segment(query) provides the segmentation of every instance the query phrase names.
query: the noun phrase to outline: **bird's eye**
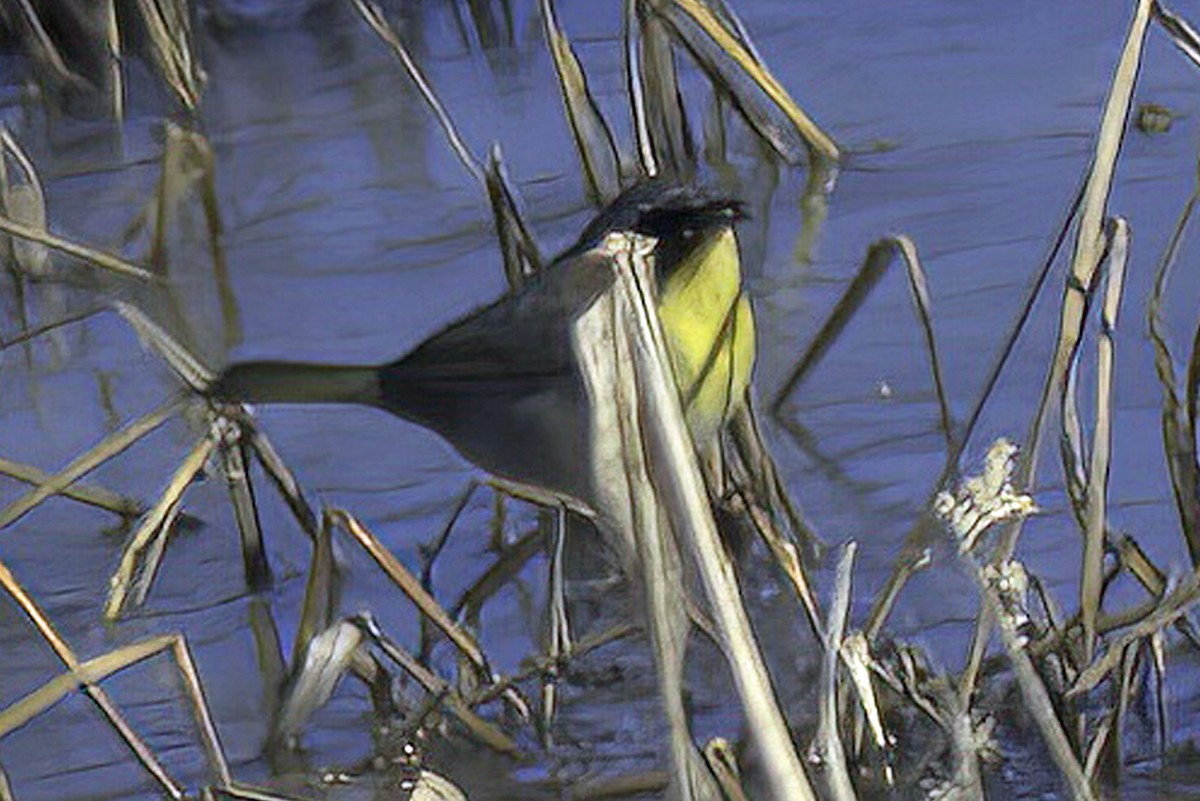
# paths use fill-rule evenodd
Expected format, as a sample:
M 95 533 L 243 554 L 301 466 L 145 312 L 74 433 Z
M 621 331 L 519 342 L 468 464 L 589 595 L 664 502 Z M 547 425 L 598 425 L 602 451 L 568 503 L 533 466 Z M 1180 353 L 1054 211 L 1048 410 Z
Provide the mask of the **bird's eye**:
M 684 239 L 688 239 L 692 238 L 694 234 L 694 230 L 690 228 L 686 228 L 682 230 L 681 234 Z

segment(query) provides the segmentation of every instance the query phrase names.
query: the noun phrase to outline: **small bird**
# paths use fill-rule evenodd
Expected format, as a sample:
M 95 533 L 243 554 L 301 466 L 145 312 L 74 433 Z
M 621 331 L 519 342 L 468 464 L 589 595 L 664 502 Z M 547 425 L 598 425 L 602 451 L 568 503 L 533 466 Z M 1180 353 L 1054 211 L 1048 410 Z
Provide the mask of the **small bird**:
M 277 361 L 236 362 L 217 377 L 209 391 L 216 400 L 256 403 L 357 403 L 379 408 L 436 431 L 470 461 L 499 477 L 563 495 L 594 508 L 597 494 L 590 458 L 592 418 L 589 395 L 572 342 L 572 325 L 611 285 L 615 277 L 598 246 L 611 232 L 636 232 L 657 239 L 653 254 L 659 316 L 690 431 L 701 453 L 717 442 L 724 422 L 743 405 L 756 354 L 753 312 L 742 286 L 735 223 L 742 217 L 741 202 L 692 186 L 653 180 L 627 189 L 587 225 L 576 242 L 521 288 L 447 326 L 395 361 L 380 365 L 338 365 Z

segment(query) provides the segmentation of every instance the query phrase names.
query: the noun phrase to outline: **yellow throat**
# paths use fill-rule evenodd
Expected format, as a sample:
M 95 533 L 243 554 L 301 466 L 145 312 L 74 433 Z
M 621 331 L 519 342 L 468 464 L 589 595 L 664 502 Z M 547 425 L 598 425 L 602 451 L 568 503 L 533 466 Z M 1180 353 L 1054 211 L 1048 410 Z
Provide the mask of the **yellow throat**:
M 724 228 L 709 237 L 684 258 L 667 277 L 662 287 L 658 309 L 692 436 L 698 444 L 708 442 L 718 434 L 722 425 L 744 401 L 755 358 L 755 331 L 752 308 L 742 290 L 737 239 L 732 228 Z

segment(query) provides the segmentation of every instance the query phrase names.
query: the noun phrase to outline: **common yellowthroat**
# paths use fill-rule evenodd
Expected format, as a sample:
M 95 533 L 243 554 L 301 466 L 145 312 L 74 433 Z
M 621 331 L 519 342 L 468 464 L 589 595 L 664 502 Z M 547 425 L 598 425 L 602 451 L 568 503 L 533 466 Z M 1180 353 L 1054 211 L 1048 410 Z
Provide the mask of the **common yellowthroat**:
M 627 189 L 586 226 L 576 243 L 516 291 L 446 327 L 397 360 L 381 365 L 335 365 L 274 361 L 232 364 L 214 383 L 210 393 L 217 399 L 258 403 L 356 403 L 377 407 L 436 431 L 469 460 L 500 477 L 550 490 L 592 506 L 597 494 L 591 468 L 591 419 L 588 393 L 572 343 L 572 324 L 613 282 L 613 272 L 596 246 L 610 233 L 629 231 L 657 238 L 654 254 L 658 311 L 690 431 L 699 449 L 715 443 L 725 420 L 743 403 L 755 356 L 754 323 L 750 302 L 743 292 L 734 223 L 741 217 L 741 203 L 697 188 L 652 180 Z

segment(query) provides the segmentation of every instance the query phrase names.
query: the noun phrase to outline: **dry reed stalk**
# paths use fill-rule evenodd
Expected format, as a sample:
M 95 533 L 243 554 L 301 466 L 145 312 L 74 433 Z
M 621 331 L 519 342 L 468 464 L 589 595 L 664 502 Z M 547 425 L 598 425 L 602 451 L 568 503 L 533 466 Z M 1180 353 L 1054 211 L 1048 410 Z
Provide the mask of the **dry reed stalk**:
M 155 409 L 105 438 L 86 452 L 77 457 L 57 474 L 0 510 L 0 529 L 9 526 L 48 498 L 61 493 L 68 487 L 106 461 L 120 454 L 173 417 L 182 407 L 183 401 L 179 398 L 171 398 Z
M 646 243 L 615 236 L 609 243 L 618 281 L 617 288 L 625 295 L 633 343 L 638 355 L 634 362 L 642 392 L 640 401 L 653 422 L 643 433 L 651 470 L 676 535 L 682 538 L 681 547 L 694 558 L 716 622 L 751 733 L 764 759 L 767 786 L 777 799 L 806 799 L 814 797 L 781 714 L 741 599 L 733 569 L 719 541 L 693 445 L 682 416 L 679 395 L 672 380 L 662 331 L 650 295 L 651 278 L 645 261 Z
M 363 548 L 396 585 L 447 637 L 485 679 L 492 678 L 485 655 L 473 636 L 453 621 L 448 613 L 421 584 L 418 578 L 402 565 L 384 545 L 350 513 L 339 509 L 330 509 L 324 512 L 330 523 L 343 529 Z
M 511 756 L 521 755 L 522 750 L 516 742 L 495 724 L 481 717 L 473 711 L 472 706 L 449 682 L 439 676 L 417 658 L 384 634 L 370 615 L 360 615 L 353 619 L 382 651 L 392 661 L 420 684 L 423 689 L 447 708 L 467 729 L 477 741 L 499 753 Z M 513 688 L 507 687 L 503 693 L 511 693 Z
M 824 639 L 824 658 L 822 668 L 819 723 L 816 737 L 829 795 L 835 801 L 856 801 L 857 797 L 850 775 L 847 757 L 839 731 L 841 720 L 838 709 L 838 669 L 841 651 L 850 612 L 853 565 L 858 544 L 852 541 L 843 546 L 836 573 L 833 601 L 830 607 Z
M 145 508 L 141 502 L 121 495 L 103 487 L 79 483 L 64 487 L 61 494 L 65 497 L 111 512 L 123 518 L 129 518 L 141 514 Z M 47 483 L 52 479 L 51 475 L 38 468 L 0 457 L 0 474 L 10 477 L 27 484 L 39 485 Z
M 142 601 L 156 573 L 168 534 L 169 524 L 180 504 L 184 493 L 198 473 L 202 470 L 215 449 L 218 442 L 207 432 L 198 441 L 173 475 L 166 488 L 137 531 L 133 535 L 123 551 L 118 568 L 110 581 L 110 590 L 104 611 L 106 620 L 115 620 L 124 610 L 131 593 L 136 604 Z M 141 573 L 137 573 L 143 554 L 149 552 L 141 566 Z
M 556 17 L 553 0 L 541 0 L 540 6 L 545 38 L 553 58 L 564 108 L 591 196 L 598 203 L 602 204 L 614 199 L 620 190 L 620 163 L 613 135 L 588 87 L 587 78 L 567 37 Z
M 103 269 L 119 275 L 151 283 L 161 283 L 161 278 L 144 268 L 120 258 L 96 249 L 57 236 L 42 228 L 27 225 L 7 215 L 0 214 L 0 231 L 15 237 L 31 242 L 36 242 Z
M 1114 357 L 1113 335 L 1122 296 L 1129 241 L 1129 227 L 1123 218 L 1113 220 L 1108 257 L 1107 283 L 1098 344 L 1098 355 L 1095 422 L 1086 498 L 1087 513 L 1084 551 L 1081 572 L 1080 601 L 1085 648 L 1085 660 L 1090 661 L 1095 650 L 1097 632 L 1096 627 L 1103 587 L 1103 564 L 1107 519 L 1108 487 L 1112 440 L 1112 408 Z
M 653 9 L 670 22 L 695 55 L 698 51 L 697 43 L 689 40 L 673 17 L 676 10 L 692 22 L 729 58 L 744 72 L 785 116 L 810 149 L 816 160 L 835 162 L 840 159 L 840 152 L 835 142 L 806 115 L 765 66 L 742 42 L 737 33 L 732 31 L 704 4 L 698 0 L 647 0 Z M 789 158 L 789 154 L 777 144 L 778 139 L 760 125 L 755 126 L 761 135 L 779 149 L 782 156 Z M 755 104 L 743 101 L 740 105 L 747 109 Z M 754 126 L 757 119 L 748 115 L 748 121 Z
M 82 676 L 81 687 L 143 766 L 173 801 L 181 801 L 186 796 L 183 787 L 173 779 L 152 751 L 137 735 L 102 687 Z M 5 564 L 0 561 L 0 585 L 14 600 L 63 664 L 78 677 L 82 663 L 27 592 L 18 582 Z

